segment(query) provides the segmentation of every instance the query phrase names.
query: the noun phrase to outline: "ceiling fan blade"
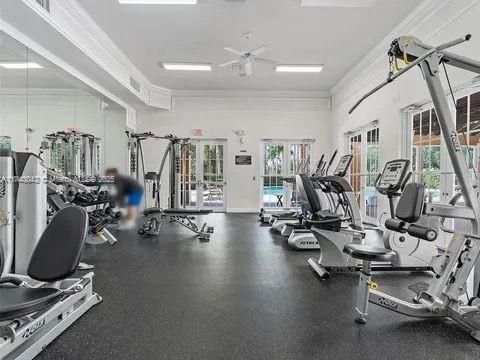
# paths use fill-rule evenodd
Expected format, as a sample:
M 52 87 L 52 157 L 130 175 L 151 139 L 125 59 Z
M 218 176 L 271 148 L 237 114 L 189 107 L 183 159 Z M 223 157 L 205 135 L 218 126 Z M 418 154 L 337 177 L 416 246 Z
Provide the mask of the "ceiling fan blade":
M 220 68 L 225 67 L 229 65 L 232 65 L 240 62 L 240 60 L 232 60 L 234 61 L 230 61 L 219 65 Z
M 253 55 L 256 56 L 257 56 L 264 52 L 268 50 L 268 47 L 264 45 L 263 45 L 249 52 Z
M 256 63 L 257 61 L 260 62 L 271 65 L 276 65 L 279 63 L 275 61 L 270 59 L 258 57 L 256 57 L 255 59 Z
M 243 54 L 243 53 L 239 51 L 229 47 L 224 47 L 224 51 L 225 50 L 234 54 L 238 56 L 242 56 Z

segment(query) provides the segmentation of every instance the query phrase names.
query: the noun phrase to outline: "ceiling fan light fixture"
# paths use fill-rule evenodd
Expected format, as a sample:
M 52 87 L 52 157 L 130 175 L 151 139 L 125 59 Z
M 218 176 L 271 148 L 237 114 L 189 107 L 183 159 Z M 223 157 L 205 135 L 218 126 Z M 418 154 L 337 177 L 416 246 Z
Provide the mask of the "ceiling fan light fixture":
M 323 71 L 324 65 L 298 65 L 284 64 L 280 64 L 275 66 L 275 71 L 278 72 L 283 72 L 302 73 L 319 73 Z
M 118 0 L 120 4 L 128 4 L 147 5 L 193 5 L 197 4 L 197 0 Z
M 162 66 L 165 70 L 184 71 L 211 71 L 212 69 L 212 65 L 207 63 L 182 63 L 178 62 L 174 63 L 167 63 L 165 62 L 161 64 Z

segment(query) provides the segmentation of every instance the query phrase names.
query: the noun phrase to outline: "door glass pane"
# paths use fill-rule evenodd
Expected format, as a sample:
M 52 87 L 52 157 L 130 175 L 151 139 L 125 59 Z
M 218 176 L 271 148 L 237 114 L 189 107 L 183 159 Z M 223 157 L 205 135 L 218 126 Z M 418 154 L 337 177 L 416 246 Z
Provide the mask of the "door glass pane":
M 364 191 L 365 211 L 367 216 L 374 217 L 376 218 L 378 214 L 378 192 L 376 191 L 375 184 L 379 171 L 379 129 L 375 128 L 367 132 L 366 157 L 366 182 Z
M 208 208 L 220 208 L 224 207 L 224 163 L 223 159 L 224 149 L 224 144 L 205 144 L 204 147 L 203 174 L 203 207 Z
M 196 151 L 197 147 L 193 144 L 188 144 L 183 146 L 182 145 L 181 154 L 182 154 L 181 161 L 181 175 L 180 179 L 181 181 L 180 186 L 181 196 L 180 200 L 182 205 L 188 208 L 197 207 L 197 187 L 196 180 L 197 182 L 196 169 Z
M 360 200 L 361 189 L 362 161 L 362 138 L 361 134 L 359 134 L 350 138 L 350 153 L 353 157 L 351 165 L 350 178 L 350 183 L 354 191 L 356 197 L 359 202 Z
M 264 160 L 263 169 L 263 188 L 262 197 L 263 207 L 283 207 L 284 194 L 283 183 L 283 176 L 284 152 L 285 148 L 283 144 L 264 143 L 263 150 L 263 156 Z

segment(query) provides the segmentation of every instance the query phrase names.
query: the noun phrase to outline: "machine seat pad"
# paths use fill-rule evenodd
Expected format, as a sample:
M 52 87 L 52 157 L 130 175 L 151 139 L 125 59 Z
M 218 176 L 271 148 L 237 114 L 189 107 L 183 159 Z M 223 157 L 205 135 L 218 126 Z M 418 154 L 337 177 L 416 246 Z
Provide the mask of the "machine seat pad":
M 366 245 L 352 244 L 348 244 L 344 246 L 343 252 L 357 259 L 378 262 L 393 262 L 396 258 L 396 252 L 383 248 Z
M 293 223 L 286 223 L 285 226 L 289 227 L 295 230 L 300 230 L 305 229 L 305 225 L 303 225 L 297 222 Z M 308 231 L 310 231 L 309 229 Z
M 176 208 L 174 209 L 164 209 L 164 212 L 167 214 L 179 215 L 183 214 L 188 215 L 203 215 L 210 214 L 214 211 L 210 209 L 190 209 L 180 208 Z
M 298 221 L 299 219 L 299 217 L 297 216 L 284 216 L 280 217 L 275 217 L 275 220 L 283 220 Z
M 148 208 L 143 211 L 143 214 L 146 216 L 157 214 L 161 214 L 164 210 L 160 208 L 156 207 L 150 207 L 152 208 Z
M 296 216 L 297 214 L 297 212 L 293 211 L 289 212 L 277 213 L 271 214 L 272 219 L 273 218 L 291 218 Z
M 317 219 L 323 220 L 338 219 L 340 222 L 341 220 L 341 216 L 336 214 L 334 214 L 329 211 L 320 211 L 315 214 L 315 217 L 316 215 Z
M 56 303 L 61 300 L 61 291 L 54 288 L 31 288 L 9 287 L 0 287 L 0 321 L 10 320 L 36 312 L 52 306 Z

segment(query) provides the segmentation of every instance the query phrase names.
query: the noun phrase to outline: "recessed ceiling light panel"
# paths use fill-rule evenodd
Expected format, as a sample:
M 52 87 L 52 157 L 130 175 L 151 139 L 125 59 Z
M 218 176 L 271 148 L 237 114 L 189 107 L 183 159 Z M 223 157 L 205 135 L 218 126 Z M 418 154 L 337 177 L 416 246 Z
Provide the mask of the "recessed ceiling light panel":
M 120 4 L 129 4 L 148 5 L 193 5 L 197 4 L 197 0 L 118 0 Z
M 213 69 L 212 68 L 211 64 L 199 63 L 162 63 L 163 68 L 167 70 L 188 71 L 210 71 Z
M 278 72 L 285 72 L 304 73 L 319 73 L 323 70 L 324 66 L 322 65 L 277 65 L 274 69 Z
M 10 61 L 6 62 L 0 62 L 0 67 L 7 69 L 39 69 L 43 67 L 38 64 L 33 62 L 17 62 Z
M 300 6 L 319 7 L 348 7 L 355 8 L 366 7 L 370 7 L 374 5 L 378 0 L 300 0 Z

